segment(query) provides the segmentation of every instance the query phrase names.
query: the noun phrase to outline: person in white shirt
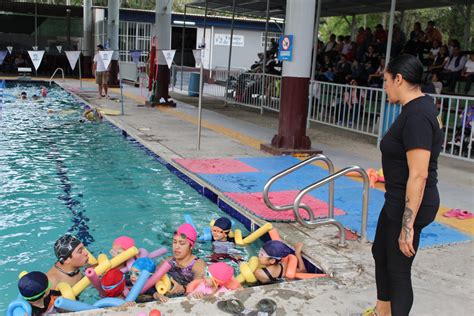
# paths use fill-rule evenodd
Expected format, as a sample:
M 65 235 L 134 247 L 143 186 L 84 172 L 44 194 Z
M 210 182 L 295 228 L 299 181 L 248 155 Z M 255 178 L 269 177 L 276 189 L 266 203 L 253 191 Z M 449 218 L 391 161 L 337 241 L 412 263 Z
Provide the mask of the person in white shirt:
M 474 81 L 474 53 L 471 53 L 470 56 L 469 60 L 466 62 L 465 66 L 461 75 L 461 77 L 466 79 L 466 83 L 464 91 L 465 94 L 468 94 L 470 90 L 472 82 Z
M 441 78 L 446 80 L 447 82 L 446 84 L 450 92 L 454 92 L 456 82 L 460 79 L 462 70 L 463 70 L 466 63 L 466 56 L 460 54 L 460 46 L 453 46 L 453 53 L 448 62 L 445 66 L 442 73 L 440 74 Z
M 99 95 L 102 97 L 108 97 L 108 77 L 109 75 L 108 68 L 106 68 L 103 60 L 99 53 L 100 51 L 104 50 L 104 47 L 100 44 L 98 45 L 97 46 L 97 52 L 94 57 L 93 62 L 92 72 L 95 77 L 98 88 Z M 104 89 L 105 94 L 101 94 Z M 110 68 L 110 63 L 109 66 Z

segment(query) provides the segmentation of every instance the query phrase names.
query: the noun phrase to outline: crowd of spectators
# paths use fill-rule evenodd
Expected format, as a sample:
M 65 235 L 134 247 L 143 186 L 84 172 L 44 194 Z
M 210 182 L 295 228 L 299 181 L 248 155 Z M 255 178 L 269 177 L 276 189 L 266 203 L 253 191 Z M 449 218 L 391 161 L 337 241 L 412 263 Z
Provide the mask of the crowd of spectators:
M 382 87 L 385 62 L 385 54 L 387 46 L 388 32 L 380 23 L 373 32 L 370 27 L 364 28 L 359 28 L 355 41 L 351 41 L 351 36 L 337 36 L 333 33 L 326 44 L 318 40 L 317 70 L 317 79 L 321 81 L 372 87 Z M 434 21 L 429 21 L 424 31 L 419 21 L 415 23 L 408 37 L 398 25 L 394 25 L 391 47 L 391 54 L 392 58 L 404 53 L 417 56 L 426 67 L 426 84 L 429 90 L 435 90 L 426 92 L 438 93 L 442 91 L 448 93 L 454 93 L 457 81 L 465 81 L 464 90 L 465 94 L 469 93 L 474 76 L 474 54 L 462 53 L 459 41 L 451 38 L 447 43 L 443 42 L 443 36 Z

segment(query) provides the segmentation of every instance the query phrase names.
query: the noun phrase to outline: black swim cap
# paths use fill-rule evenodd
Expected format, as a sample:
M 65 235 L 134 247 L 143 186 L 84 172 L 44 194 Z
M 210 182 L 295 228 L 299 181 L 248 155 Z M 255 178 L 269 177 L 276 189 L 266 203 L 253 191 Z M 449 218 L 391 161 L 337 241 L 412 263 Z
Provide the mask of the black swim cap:
M 270 240 L 265 243 L 262 247 L 269 257 L 279 260 L 291 254 L 290 250 L 283 242 L 275 240 Z
M 18 283 L 19 293 L 27 300 L 34 301 L 41 298 L 45 292 L 49 289 L 49 284 L 47 276 L 43 273 L 38 271 L 35 271 L 28 273 L 21 278 Z
M 231 229 L 232 224 L 230 220 L 228 218 L 224 217 L 220 217 L 215 221 L 214 226 L 216 226 L 220 228 L 225 231 L 227 231 Z
M 72 235 L 64 235 L 57 240 L 54 245 L 54 251 L 56 256 L 58 260 L 61 264 L 68 258 L 69 258 L 74 250 L 81 242 L 79 239 Z

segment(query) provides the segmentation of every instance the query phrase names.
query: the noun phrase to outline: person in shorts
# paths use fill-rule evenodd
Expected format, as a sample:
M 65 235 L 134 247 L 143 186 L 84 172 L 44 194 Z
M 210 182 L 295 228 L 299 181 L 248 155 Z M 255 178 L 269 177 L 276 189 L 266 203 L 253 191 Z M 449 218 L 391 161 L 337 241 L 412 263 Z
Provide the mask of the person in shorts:
M 102 97 L 107 97 L 108 95 L 108 79 L 109 73 L 108 68 L 106 68 L 104 63 L 99 53 L 100 51 L 104 50 L 104 49 L 103 45 L 99 44 L 98 46 L 97 44 L 97 52 L 94 57 L 93 61 L 93 65 L 92 72 L 94 74 L 98 88 L 99 95 Z M 104 94 L 101 92 L 104 91 Z

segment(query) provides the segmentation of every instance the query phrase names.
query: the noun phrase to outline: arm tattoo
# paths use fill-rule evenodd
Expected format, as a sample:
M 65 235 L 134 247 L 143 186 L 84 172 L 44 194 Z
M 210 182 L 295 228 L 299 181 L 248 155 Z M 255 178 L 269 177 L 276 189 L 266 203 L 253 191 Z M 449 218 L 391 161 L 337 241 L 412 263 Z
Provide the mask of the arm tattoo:
M 406 203 L 402 219 L 402 230 L 404 231 L 405 235 L 405 241 L 407 241 L 411 236 L 412 228 L 409 227 L 409 225 L 412 221 L 413 217 L 413 213 L 414 213 L 412 209 L 408 207 L 409 199 L 410 198 L 406 197 Z

